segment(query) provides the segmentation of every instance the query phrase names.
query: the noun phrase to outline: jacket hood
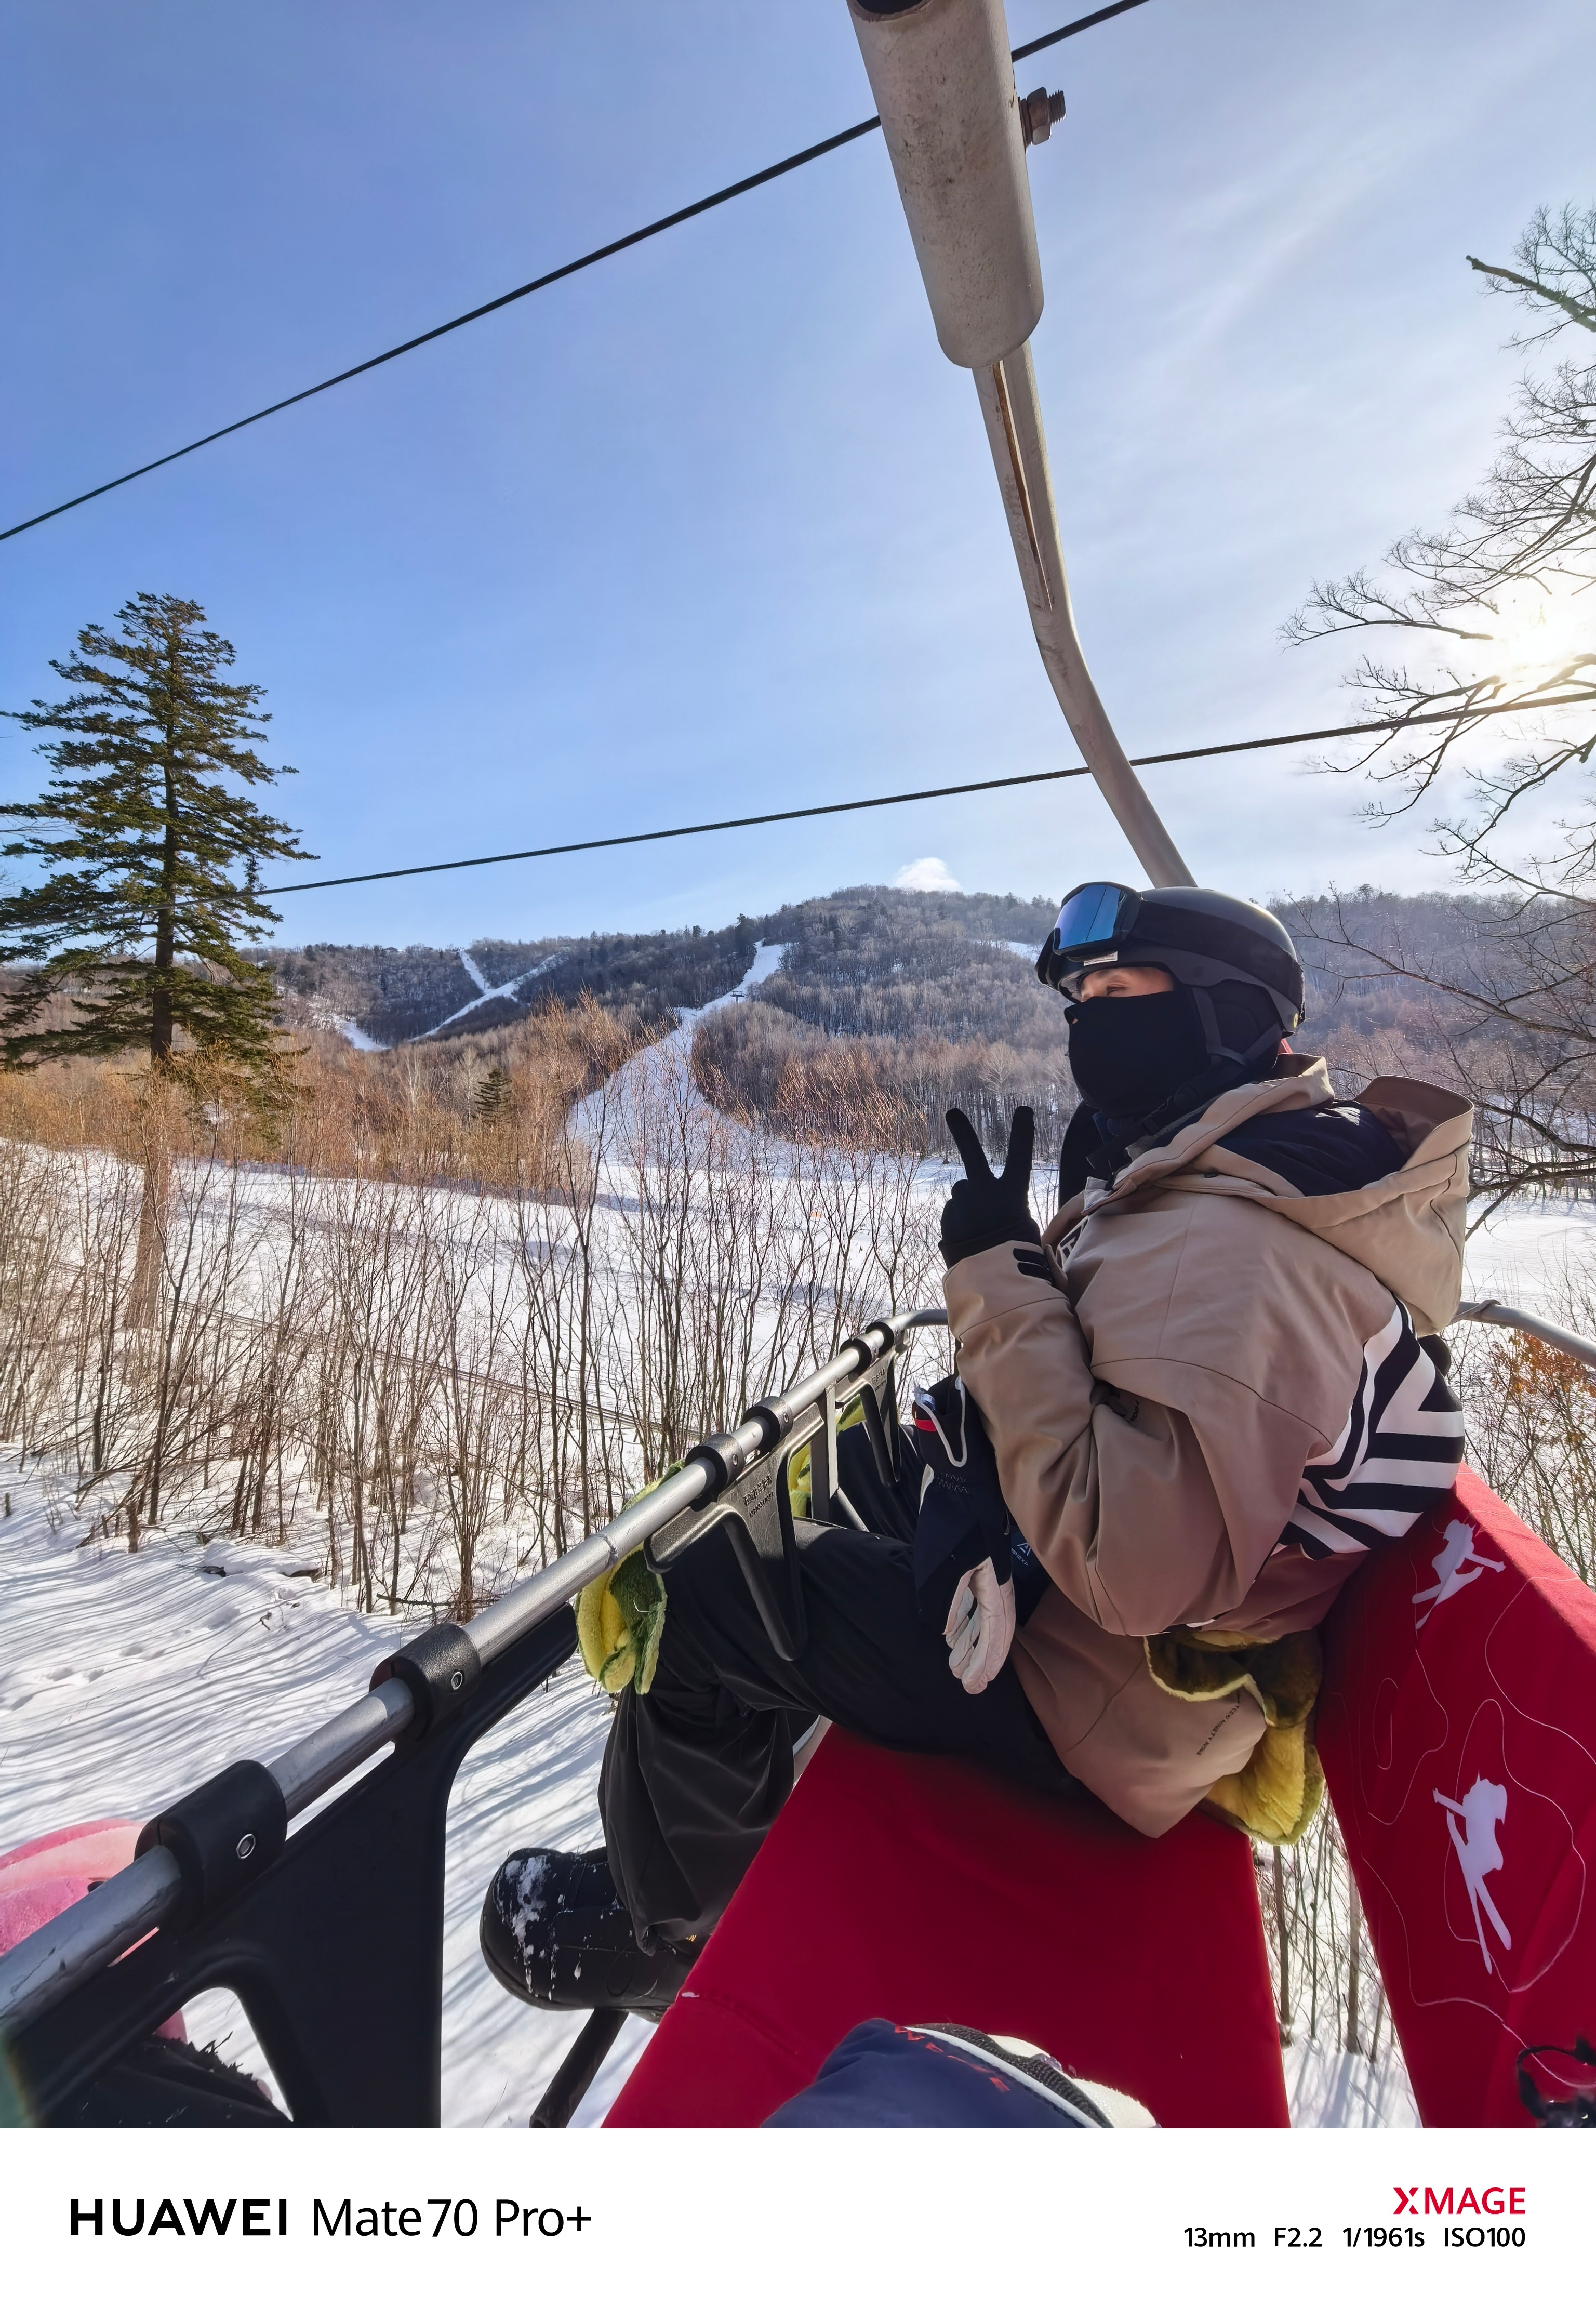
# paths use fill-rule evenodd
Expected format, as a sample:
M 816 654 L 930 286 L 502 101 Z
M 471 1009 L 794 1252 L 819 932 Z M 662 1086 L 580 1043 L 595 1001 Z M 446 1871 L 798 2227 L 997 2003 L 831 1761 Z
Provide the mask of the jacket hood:
M 1169 1142 L 1138 1155 L 1107 1185 L 1095 1181 L 1059 1213 L 1044 1236 L 1051 1246 L 1083 1218 L 1131 1204 L 1153 1189 L 1226 1193 L 1266 1202 L 1274 1213 L 1322 1239 L 1365 1267 L 1407 1306 L 1420 1334 L 1440 1330 L 1454 1318 L 1460 1296 L 1472 1108 L 1466 1100 L 1429 1085 L 1396 1077 L 1378 1077 L 1354 1102 L 1384 1123 L 1405 1157 L 1401 1167 L 1354 1191 L 1309 1196 L 1268 1167 L 1222 1147 L 1217 1142 L 1255 1114 L 1315 1107 L 1336 1101 L 1324 1060 L 1291 1057 L 1266 1080 L 1226 1092 Z

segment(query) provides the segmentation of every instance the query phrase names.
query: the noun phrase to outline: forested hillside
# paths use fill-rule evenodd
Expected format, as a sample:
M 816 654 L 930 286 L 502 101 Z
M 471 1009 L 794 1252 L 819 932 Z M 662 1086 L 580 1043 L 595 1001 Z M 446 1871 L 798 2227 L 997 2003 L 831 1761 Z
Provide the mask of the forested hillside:
M 261 953 L 278 976 L 289 1024 L 349 1026 L 382 1046 L 511 1023 L 551 999 L 568 1002 L 584 994 L 651 1019 L 681 1008 L 699 1008 L 734 988 L 751 967 L 758 944 L 780 945 L 787 954 L 777 1004 L 834 1033 L 1000 1034 L 1029 1012 L 1025 967 L 982 970 L 979 956 L 1013 939 L 1033 956 L 1051 924 L 1056 901 L 854 888 L 725 927 L 524 941 L 485 938 L 462 949 L 318 945 Z
M 697 1027 L 692 1064 L 700 1086 L 721 1109 L 807 1137 L 908 1130 L 941 1143 L 941 1112 L 957 1102 L 996 1136 L 1020 1102 L 1037 1109 L 1043 1148 L 1051 1150 L 1073 1105 L 1063 1001 L 1036 981 L 1033 961 L 1053 920 L 1055 899 L 853 888 L 721 928 L 522 941 L 485 939 L 460 950 L 320 946 L 270 954 L 292 1027 L 338 1027 L 350 1039 L 382 1045 L 450 1042 L 463 1087 L 513 1058 L 504 1036 L 547 1005 L 594 1000 L 629 1032 L 659 1033 L 679 1011 L 712 1008 Z M 1277 901 L 1301 948 L 1309 977 L 1309 1017 L 1297 1046 L 1326 1055 L 1349 1085 L 1383 1071 L 1410 1071 L 1470 1085 L 1483 1054 L 1500 1071 L 1535 1041 L 1513 1016 L 1467 1008 L 1448 988 L 1497 994 L 1525 934 L 1525 916 L 1494 899 L 1437 896 L 1396 896 L 1366 888 L 1343 897 Z M 780 948 L 782 964 L 734 1004 L 723 1001 L 747 975 L 759 947 Z

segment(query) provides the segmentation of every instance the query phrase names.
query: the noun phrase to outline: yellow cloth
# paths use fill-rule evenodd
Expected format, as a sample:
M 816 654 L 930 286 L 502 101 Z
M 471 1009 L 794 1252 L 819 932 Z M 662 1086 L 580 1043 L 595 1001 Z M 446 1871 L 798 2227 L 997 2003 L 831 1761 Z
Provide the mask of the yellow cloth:
M 1246 1765 L 1211 1787 L 1206 1800 L 1258 1841 L 1288 1847 L 1299 1841 L 1317 1812 L 1325 1788 L 1313 1735 L 1312 1717 L 1322 1678 L 1322 1653 L 1317 1633 L 1303 1630 L 1260 1645 L 1244 1634 L 1180 1629 L 1145 1639 L 1147 1663 L 1154 1682 L 1174 1696 L 1206 1701 L 1245 1689 L 1264 1712 L 1266 1728 Z
M 811 1445 L 806 1443 L 790 1455 L 787 1465 L 787 1488 L 792 1511 L 795 1518 L 808 1518 L 811 1503 Z M 838 1418 L 837 1429 L 839 1433 L 861 1425 L 864 1416 L 862 1394 L 854 1399 Z
M 655 1675 L 667 1602 L 662 1578 L 648 1566 L 640 1545 L 582 1590 L 575 1605 L 580 1654 L 588 1672 L 607 1693 L 618 1694 L 630 1681 L 639 1695 L 647 1694 Z M 682 1470 L 678 1461 L 627 1501 L 628 1505 L 647 1496 L 671 1474 Z
M 605 1691 L 617 1694 L 630 1682 L 640 1696 L 647 1694 L 654 1678 L 665 1612 L 664 1581 L 648 1566 L 640 1546 L 581 1591 L 577 1604 L 578 1635 L 584 1666 Z

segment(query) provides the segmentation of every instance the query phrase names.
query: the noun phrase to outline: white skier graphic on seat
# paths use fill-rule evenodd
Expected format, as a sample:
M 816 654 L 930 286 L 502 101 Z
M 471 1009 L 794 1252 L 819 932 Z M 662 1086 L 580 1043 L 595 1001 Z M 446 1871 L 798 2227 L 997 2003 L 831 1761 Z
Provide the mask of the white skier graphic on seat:
M 1507 1804 L 1506 1789 L 1500 1785 L 1478 1777 L 1460 1804 L 1447 1797 L 1437 1788 L 1433 1790 L 1434 1801 L 1446 1811 L 1448 1830 L 1462 1871 L 1487 1973 L 1495 1973 L 1481 1917 L 1488 1918 L 1504 1948 L 1511 1951 L 1511 1935 L 1484 1885 L 1484 1875 L 1502 1868 L 1503 1857 L 1497 1840 L 1497 1831 L 1505 1819 Z M 1463 1819 L 1465 1831 L 1459 1833 L 1457 1819 Z
M 1506 1566 L 1501 1560 L 1478 1555 L 1472 1549 L 1473 1528 L 1464 1521 L 1455 1520 L 1447 1525 L 1442 1547 L 1431 1564 L 1437 1576 L 1437 1584 L 1414 1595 L 1415 1608 L 1420 1611 L 1415 1628 L 1420 1628 L 1441 1603 L 1474 1582 L 1484 1571 L 1500 1572 Z

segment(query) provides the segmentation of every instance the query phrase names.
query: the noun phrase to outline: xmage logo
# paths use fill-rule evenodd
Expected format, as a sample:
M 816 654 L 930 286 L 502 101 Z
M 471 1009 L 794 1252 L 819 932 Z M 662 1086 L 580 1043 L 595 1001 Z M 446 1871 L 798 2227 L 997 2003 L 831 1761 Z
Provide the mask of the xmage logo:
M 1523 2215 L 1526 2208 L 1526 2189 L 1522 2186 L 1447 2187 L 1444 2189 L 1395 2186 L 1394 2215 L 1458 2217 L 1471 2212 L 1476 2216 Z

